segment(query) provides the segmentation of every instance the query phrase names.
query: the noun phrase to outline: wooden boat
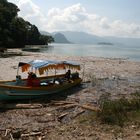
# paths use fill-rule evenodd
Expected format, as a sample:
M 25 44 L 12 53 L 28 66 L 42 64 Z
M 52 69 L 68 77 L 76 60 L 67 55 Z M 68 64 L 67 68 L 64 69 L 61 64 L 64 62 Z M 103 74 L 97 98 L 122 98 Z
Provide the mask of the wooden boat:
M 19 62 L 17 72 L 16 80 L 8 81 L 0 81 L 0 100 L 4 100 L 21 99 L 27 99 L 38 98 L 41 96 L 60 92 L 67 89 L 77 85 L 81 83 L 82 80 L 79 76 L 78 72 L 74 73 L 76 72 L 71 73 L 69 78 L 67 78 L 65 74 L 57 74 L 58 70 L 62 72 L 68 69 L 74 71 L 79 71 L 80 69 L 80 65 L 76 63 L 72 62 L 65 61 L 61 62 L 52 61 L 42 60 L 32 60 L 34 61 L 26 62 Z M 19 71 L 20 71 L 25 74 L 25 73 L 31 75 L 27 77 L 29 78 L 22 79 L 20 75 L 19 76 Z M 44 75 L 47 71 L 47 74 L 50 70 L 54 70 L 55 74 L 48 76 L 44 76 Z M 39 77 L 36 77 L 36 75 L 39 75 Z M 34 74 L 34 78 L 33 76 Z

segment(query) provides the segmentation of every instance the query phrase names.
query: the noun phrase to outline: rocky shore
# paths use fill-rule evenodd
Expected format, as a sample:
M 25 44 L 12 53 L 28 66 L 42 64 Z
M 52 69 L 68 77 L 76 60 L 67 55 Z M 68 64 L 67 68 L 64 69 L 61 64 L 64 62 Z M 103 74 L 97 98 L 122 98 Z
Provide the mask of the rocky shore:
M 9 104 L 16 106 L 18 104 L 26 104 L 36 107 L 34 108 L 25 109 L 23 108 L 19 109 L 15 108 L 4 110 L 2 109 L 3 104 L 7 105 L 8 103 L 1 103 L 0 122 L 0 137 L 2 140 L 10 138 L 17 139 L 22 139 L 55 140 L 60 139 L 69 140 L 67 139 L 80 140 L 119 140 L 136 140 L 140 139 L 140 125 L 131 123 L 127 124 L 122 128 L 118 126 L 113 126 L 105 124 L 101 124 L 98 120 L 92 120 L 91 117 L 94 118 L 90 113 L 89 109 L 82 107 L 86 105 L 98 106 L 99 102 L 103 100 L 107 97 L 112 99 L 125 98 L 131 98 L 132 93 L 140 92 L 140 62 L 129 61 L 128 59 L 112 58 L 80 57 L 63 56 L 44 53 L 20 52 L 18 49 L 17 52 L 22 53 L 22 56 L 15 56 L 3 58 L 0 58 L 0 80 L 10 80 L 15 78 L 17 71 L 17 66 L 19 61 L 30 61 L 36 59 L 58 60 L 63 61 L 67 60 L 74 61 L 78 61 L 81 65 L 81 70 L 80 75 L 83 80 L 82 85 L 65 92 L 58 95 L 52 95 L 44 99 L 40 99 L 22 102 L 13 102 Z M 79 105 L 70 104 L 69 102 L 75 103 Z M 35 106 L 39 105 L 39 107 Z

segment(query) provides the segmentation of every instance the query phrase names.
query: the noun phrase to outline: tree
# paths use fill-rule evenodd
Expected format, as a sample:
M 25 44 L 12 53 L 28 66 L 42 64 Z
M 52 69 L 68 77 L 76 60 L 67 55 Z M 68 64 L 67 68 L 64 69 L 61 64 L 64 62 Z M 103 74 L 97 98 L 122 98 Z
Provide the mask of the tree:
M 17 16 L 17 14 L 19 10 L 17 6 L 15 4 L 7 2 L 7 0 L 0 0 L 0 47 L 11 48 L 20 48 L 25 46 L 26 44 L 29 45 L 47 44 L 53 41 L 53 38 L 50 36 L 42 36 L 38 30 L 38 28 L 34 25 L 33 25 L 29 22 L 24 20 L 24 19 Z
M 48 43 L 50 43 L 54 42 L 54 38 L 52 36 L 42 35 L 40 36 L 40 40 L 43 44 L 48 45 Z
M 26 37 L 26 44 L 29 45 L 36 45 L 40 44 L 40 39 L 39 41 L 40 35 L 40 34 L 37 27 L 36 26 L 31 24 L 28 22 L 25 23 L 27 24 L 26 27 L 27 31 L 26 34 L 27 32 Z
M 0 3 L 0 47 L 9 47 L 9 44 L 14 41 L 11 37 L 11 34 L 10 29 L 11 23 L 14 17 L 15 18 L 17 15 L 17 13 L 19 10 L 17 6 L 11 3 L 8 3 L 7 0 L 1 0 Z
M 9 47 L 11 46 L 13 48 L 20 48 L 25 46 L 26 42 L 26 31 L 27 33 L 26 28 L 26 21 L 25 23 L 24 19 L 20 18 L 14 18 L 11 23 L 10 28 L 10 30 L 11 38 L 13 42 L 12 41 Z

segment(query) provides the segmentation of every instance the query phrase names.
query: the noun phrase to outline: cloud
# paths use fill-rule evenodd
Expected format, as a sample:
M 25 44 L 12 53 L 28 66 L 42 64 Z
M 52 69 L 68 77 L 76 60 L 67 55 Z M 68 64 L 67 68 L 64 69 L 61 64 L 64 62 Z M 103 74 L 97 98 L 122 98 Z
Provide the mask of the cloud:
M 24 18 L 25 20 L 29 21 L 33 24 L 34 24 L 40 28 L 41 26 L 42 28 L 42 23 L 43 25 L 46 21 L 47 20 L 44 14 L 43 13 L 42 11 L 41 13 L 41 8 L 36 5 L 30 0 L 26 0 L 22 1 L 24 0 L 19 0 L 19 2 L 17 4 L 20 10 L 19 15 L 20 16 Z
M 56 8 L 49 9 L 48 13 L 46 14 L 42 12 L 40 7 L 33 3 L 32 0 L 19 0 L 18 5 L 21 10 L 19 14 L 21 16 L 32 23 L 36 25 L 40 30 L 44 30 L 50 32 L 62 30 L 78 31 L 82 31 L 101 36 L 109 36 L 136 37 L 140 37 L 140 25 L 132 22 L 133 23 L 127 23 L 121 20 L 117 20 L 113 21 L 107 17 L 103 17 L 97 14 L 88 12 L 85 8 L 84 6 L 79 3 L 76 4 L 65 8 L 64 9 Z

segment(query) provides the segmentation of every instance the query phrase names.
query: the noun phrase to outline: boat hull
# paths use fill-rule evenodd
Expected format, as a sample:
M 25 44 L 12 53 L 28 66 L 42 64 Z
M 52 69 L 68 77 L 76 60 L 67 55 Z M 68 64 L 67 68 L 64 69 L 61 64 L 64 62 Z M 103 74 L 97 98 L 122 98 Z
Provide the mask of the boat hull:
M 64 90 L 68 89 L 77 85 L 81 83 L 82 80 L 79 78 L 74 80 L 63 82 L 65 83 L 59 84 L 45 85 L 40 86 L 36 87 L 19 86 L 15 85 L 10 85 L 2 84 L 1 82 L 0 87 L 0 100 L 13 100 L 24 99 L 28 99 L 41 98 L 39 97 L 51 94 L 58 93 Z

